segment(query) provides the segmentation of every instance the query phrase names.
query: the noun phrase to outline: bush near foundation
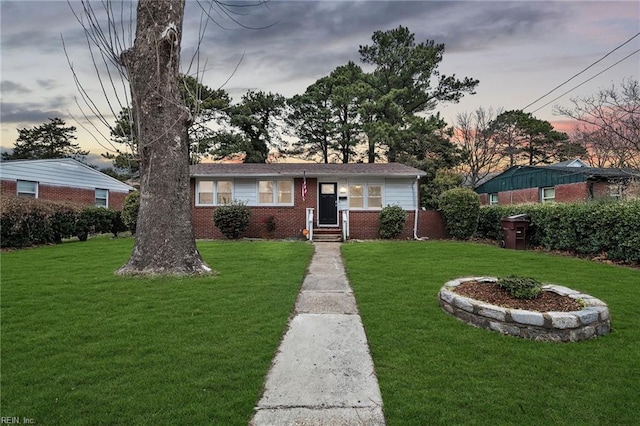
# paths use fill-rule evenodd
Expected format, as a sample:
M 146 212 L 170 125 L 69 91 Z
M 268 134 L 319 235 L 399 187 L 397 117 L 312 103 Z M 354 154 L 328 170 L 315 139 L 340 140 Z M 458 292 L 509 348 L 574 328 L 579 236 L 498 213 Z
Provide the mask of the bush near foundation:
M 379 232 L 382 239 L 394 239 L 402 233 L 407 216 L 406 211 L 401 207 L 396 205 L 394 206 L 387 206 L 382 209 L 380 213 L 380 225 Z
M 478 195 L 473 191 L 467 188 L 453 188 L 441 194 L 438 201 L 439 210 L 442 212 L 446 227 L 447 233 L 454 238 L 464 240 L 471 238 L 474 234 L 477 228 L 480 203 Z
M 125 230 L 122 224 L 119 212 L 108 209 L 69 203 L 60 203 L 44 200 L 11 196 L 2 196 L 0 200 L 0 248 L 18 248 L 55 243 L 61 243 L 63 239 L 76 236 L 85 241 L 89 234 L 106 233 L 113 233 L 116 237 L 118 232 Z
M 218 206 L 214 212 L 213 218 L 215 226 L 219 229 L 224 236 L 229 239 L 237 239 L 241 237 L 248 227 L 251 214 L 250 209 L 243 203 L 235 200 L 232 204 Z
M 610 260 L 629 262 L 640 262 L 640 199 L 627 201 L 597 201 L 581 203 L 558 203 L 503 206 L 489 206 L 481 208 L 477 237 L 498 240 L 503 240 L 503 233 L 500 221 L 504 217 L 515 214 L 527 214 L 531 224 L 527 232 L 529 245 L 550 250 L 558 250 L 574 252 L 578 254 L 598 256 L 604 254 Z

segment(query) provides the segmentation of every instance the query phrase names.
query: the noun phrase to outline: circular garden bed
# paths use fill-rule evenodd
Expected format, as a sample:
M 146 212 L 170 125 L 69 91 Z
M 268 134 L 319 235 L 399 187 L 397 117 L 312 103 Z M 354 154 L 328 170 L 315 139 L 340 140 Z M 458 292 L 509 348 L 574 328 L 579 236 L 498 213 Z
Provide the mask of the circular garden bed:
M 541 341 L 572 342 L 583 340 L 610 333 L 610 315 L 607 305 L 601 300 L 569 288 L 553 284 L 543 286 L 542 294 L 535 299 L 527 300 L 513 298 L 496 286 L 497 278 L 489 277 L 468 277 L 450 281 L 444 284 L 439 293 L 439 303 L 444 311 L 471 325 L 500 332 L 504 334 Z

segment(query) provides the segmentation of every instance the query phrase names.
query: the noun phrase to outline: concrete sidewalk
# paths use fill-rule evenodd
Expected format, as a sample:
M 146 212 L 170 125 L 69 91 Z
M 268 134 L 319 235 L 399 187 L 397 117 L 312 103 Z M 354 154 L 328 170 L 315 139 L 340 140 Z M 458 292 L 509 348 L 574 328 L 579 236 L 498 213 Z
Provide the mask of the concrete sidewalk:
M 250 424 L 256 426 L 277 425 L 385 425 L 381 396 L 365 334 L 353 294 L 346 277 L 340 253 L 340 243 L 314 243 L 315 253 L 296 303 L 295 312 L 267 376 L 264 393 L 256 408 Z

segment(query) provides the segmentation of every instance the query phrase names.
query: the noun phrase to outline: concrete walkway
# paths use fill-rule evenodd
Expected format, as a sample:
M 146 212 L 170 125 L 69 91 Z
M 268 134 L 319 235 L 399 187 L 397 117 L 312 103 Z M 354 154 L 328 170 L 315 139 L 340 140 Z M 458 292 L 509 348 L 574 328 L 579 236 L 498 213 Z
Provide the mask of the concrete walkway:
M 250 424 L 256 426 L 277 425 L 385 425 L 381 396 L 365 333 L 357 308 L 355 299 L 346 277 L 340 253 L 340 243 L 314 243 L 315 253 L 296 303 L 295 312 L 267 376 L 264 393 L 256 408 Z

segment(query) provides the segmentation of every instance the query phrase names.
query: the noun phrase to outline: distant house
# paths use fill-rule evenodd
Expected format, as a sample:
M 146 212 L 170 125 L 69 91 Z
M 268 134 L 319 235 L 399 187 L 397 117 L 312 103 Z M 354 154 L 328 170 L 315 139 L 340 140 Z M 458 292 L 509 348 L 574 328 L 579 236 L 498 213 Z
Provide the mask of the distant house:
M 262 164 L 228 164 L 206 163 L 191 166 L 192 208 L 196 238 L 224 238 L 213 222 L 213 213 L 217 207 L 236 200 L 245 203 L 252 211 L 251 222 L 245 236 L 260 238 L 266 235 L 265 222 L 272 216 L 276 226 L 272 236 L 279 238 L 297 237 L 305 235 L 314 240 L 322 238 L 343 238 L 368 239 L 379 238 L 379 212 L 386 205 L 399 205 L 409 214 L 401 238 L 425 237 L 438 238 L 445 237 L 441 218 L 437 212 L 422 211 L 419 207 L 419 180 L 425 173 L 420 170 L 397 163 L 363 164 L 310 164 L 306 163 Z
M 125 198 L 134 188 L 71 158 L 61 159 L 0 161 L 0 189 L 3 195 L 14 195 L 56 201 L 63 201 L 111 208 L 117 210 L 121 209 Z
M 479 194 L 483 204 L 494 205 L 546 202 L 574 202 L 608 198 L 619 198 L 627 196 L 638 196 L 629 191 L 630 183 L 640 179 L 640 171 L 632 169 L 600 168 L 590 167 L 581 160 L 577 159 L 546 166 L 513 166 L 476 187 L 475 191 Z

